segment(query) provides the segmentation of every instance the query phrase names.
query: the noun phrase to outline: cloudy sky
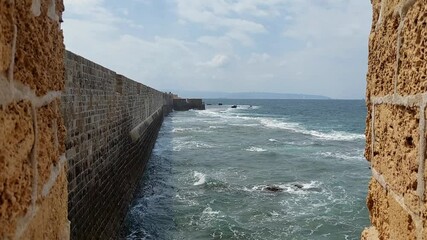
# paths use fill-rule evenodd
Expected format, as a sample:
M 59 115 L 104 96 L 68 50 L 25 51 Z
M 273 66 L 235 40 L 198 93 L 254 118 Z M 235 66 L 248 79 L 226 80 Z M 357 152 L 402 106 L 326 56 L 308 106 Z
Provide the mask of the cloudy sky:
M 239 92 L 268 92 L 318 94 L 336 98 L 364 98 L 365 78 L 367 66 L 367 46 L 371 17 L 370 0 L 119 0 L 65 0 L 64 31 L 66 48 L 89 59 L 140 82 L 160 90 L 174 89 L 179 90 Z

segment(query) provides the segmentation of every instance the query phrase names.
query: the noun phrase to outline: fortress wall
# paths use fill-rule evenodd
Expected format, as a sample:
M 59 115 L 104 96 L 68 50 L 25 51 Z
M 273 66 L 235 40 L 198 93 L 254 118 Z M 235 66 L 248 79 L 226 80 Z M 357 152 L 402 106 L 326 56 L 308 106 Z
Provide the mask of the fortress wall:
M 67 218 L 67 185 L 65 161 L 65 129 L 60 110 L 60 100 L 61 92 L 64 88 L 64 64 L 63 60 L 64 52 L 63 37 L 59 22 L 64 8 L 61 0 L 44 1 L 18 0 L 0 0 L 0 239 L 69 239 L 69 222 Z
M 142 175 L 145 166 L 155 142 L 164 114 L 168 113 L 172 104 L 171 96 L 158 91 L 129 79 L 71 52 L 67 52 L 65 57 L 66 69 L 66 82 L 65 92 L 62 98 L 62 109 L 67 130 L 66 143 L 66 156 L 68 160 L 69 218 L 71 222 L 72 239 L 106 239 L 117 236 L 120 225 L 125 216 L 138 180 Z
M 427 239 L 426 164 L 426 116 L 427 94 L 427 0 L 372 0 L 373 12 L 373 20 L 371 33 L 369 39 L 369 64 L 367 78 L 367 92 L 366 96 L 368 111 L 366 126 L 366 147 L 365 156 L 371 164 L 372 174 L 367 200 L 372 226 L 363 232 L 362 239 Z

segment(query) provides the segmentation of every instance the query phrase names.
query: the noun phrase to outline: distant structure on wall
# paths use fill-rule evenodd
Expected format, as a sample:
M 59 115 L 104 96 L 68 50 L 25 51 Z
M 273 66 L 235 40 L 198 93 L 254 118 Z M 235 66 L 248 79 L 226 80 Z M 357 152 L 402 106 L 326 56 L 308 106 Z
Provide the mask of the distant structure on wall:
M 174 95 L 173 104 L 173 109 L 176 111 L 187 111 L 191 109 L 200 110 L 205 110 L 205 104 L 202 99 L 187 99 L 179 98 L 178 96 Z

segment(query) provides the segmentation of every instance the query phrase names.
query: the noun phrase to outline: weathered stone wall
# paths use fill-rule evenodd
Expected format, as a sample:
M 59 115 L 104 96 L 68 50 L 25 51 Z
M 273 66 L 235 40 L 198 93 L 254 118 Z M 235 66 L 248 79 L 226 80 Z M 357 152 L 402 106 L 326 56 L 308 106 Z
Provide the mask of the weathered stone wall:
M 68 239 L 69 233 L 69 222 L 67 218 L 67 184 L 65 162 L 65 130 L 60 110 L 60 98 L 61 92 L 64 88 L 64 67 L 63 58 L 64 52 L 63 37 L 59 22 L 63 9 L 62 0 L 43 1 L 19 0 L 0 0 L 0 239 Z
M 369 64 L 367 78 L 367 100 L 368 112 L 366 133 L 367 141 L 365 156 L 371 163 L 372 174 L 367 201 L 372 227 L 363 231 L 362 239 L 427 239 L 426 167 L 426 116 L 427 94 L 427 0 L 372 0 L 373 12 L 373 22 L 369 42 Z
M 163 114 L 167 113 L 172 105 L 171 95 L 165 94 L 119 75 L 112 71 L 68 51 L 65 58 L 66 70 L 66 83 L 65 92 L 62 98 L 62 109 L 67 130 L 66 145 L 66 156 L 68 160 L 69 218 L 71 222 L 71 235 L 73 239 L 107 239 L 115 237 L 119 227 L 124 218 L 138 179 L 141 177 L 163 119 Z

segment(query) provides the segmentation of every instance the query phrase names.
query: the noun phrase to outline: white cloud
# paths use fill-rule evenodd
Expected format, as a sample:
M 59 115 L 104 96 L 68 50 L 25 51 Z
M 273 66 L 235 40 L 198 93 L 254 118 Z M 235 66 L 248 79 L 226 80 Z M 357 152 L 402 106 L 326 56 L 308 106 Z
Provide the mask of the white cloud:
M 172 89 L 227 91 L 259 91 L 322 94 L 337 98 L 364 97 L 367 44 L 371 18 L 369 2 L 357 0 L 241 0 L 237 1 L 223 0 L 123 0 L 120 8 L 114 8 L 103 0 L 65 0 L 66 7 L 64 27 L 65 41 L 67 48 L 113 70 L 158 89 Z M 142 9 L 156 11 L 150 19 L 136 17 Z M 172 9 L 166 9 L 159 7 L 165 5 Z
M 202 66 L 207 66 L 213 68 L 220 68 L 225 66 L 230 62 L 230 58 L 227 55 L 223 54 L 218 54 L 214 56 L 210 61 L 199 64 Z
M 259 53 L 252 53 L 250 57 L 247 62 L 249 64 L 254 64 L 263 63 L 271 59 L 271 56 L 269 54 L 265 53 L 257 54 Z

